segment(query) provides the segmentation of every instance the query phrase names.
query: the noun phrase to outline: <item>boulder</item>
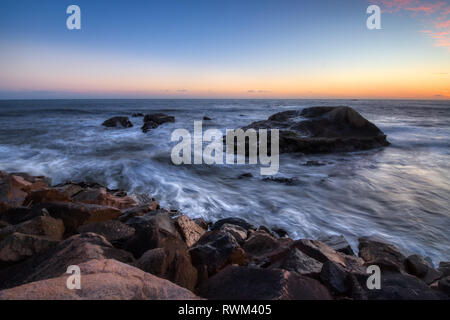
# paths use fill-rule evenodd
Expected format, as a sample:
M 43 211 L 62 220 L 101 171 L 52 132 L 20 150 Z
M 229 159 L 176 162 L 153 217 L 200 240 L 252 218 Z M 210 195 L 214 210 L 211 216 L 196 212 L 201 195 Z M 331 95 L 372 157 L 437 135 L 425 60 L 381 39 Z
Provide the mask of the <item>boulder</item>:
M 209 223 L 207 222 L 202 218 L 196 218 L 192 220 L 199 226 L 206 231 L 208 231 L 209 227 Z
M 82 182 L 78 183 L 72 182 L 66 182 L 66 183 L 58 185 L 55 189 L 69 196 L 73 201 L 83 203 L 114 207 L 114 208 L 123 209 L 132 208 L 137 205 L 135 200 L 131 197 L 127 196 L 126 192 L 122 190 L 111 190 L 99 184 Z
M 319 238 L 319 241 L 323 242 L 336 251 L 339 252 L 343 253 L 347 255 L 355 255 L 350 245 L 344 237 L 345 236 L 339 235 L 341 236 L 333 235 L 328 235 L 330 236 L 326 236 Z
M 144 117 L 144 114 L 142 113 L 136 112 L 138 113 L 134 113 L 133 112 L 132 117 Z
M 227 218 L 219 220 L 212 225 L 211 230 L 220 230 L 223 224 L 227 224 L 236 225 L 241 227 L 246 230 L 252 229 L 256 229 L 255 227 L 244 220 L 240 218 L 237 218 L 233 217 L 231 218 Z
M 424 258 L 418 255 L 411 255 L 405 259 L 405 268 L 408 273 L 413 275 L 423 280 L 425 283 L 430 284 L 441 278 L 443 275 L 439 270 L 434 269 L 433 265 Z
M 330 300 L 332 298 L 327 289 L 316 280 L 293 273 L 277 269 L 264 269 L 249 267 L 233 266 L 229 266 L 206 281 L 197 291 L 200 296 L 208 299 L 221 300 Z
M 121 212 L 120 210 L 116 208 L 92 204 L 76 203 L 53 202 L 51 203 L 42 203 L 32 208 L 36 215 L 43 209 L 46 209 L 50 216 L 54 218 L 61 219 L 64 223 L 66 235 L 70 235 L 76 233 L 79 226 L 89 223 L 116 219 L 120 216 Z
M 440 262 L 438 270 L 439 271 L 443 274 L 444 277 L 450 276 L 450 262 Z
M 141 216 L 143 216 L 150 212 L 154 212 L 160 209 L 159 203 L 156 201 L 152 201 L 152 202 L 147 204 L 143 204 L 138 206 L 126 209 L 121 210 L 121 216 L 117 219 L 122 222 L 126 222 L 130 219 L 134 217 Z
M 441 292 L 445 293 L 449 298 L 450 296 L 450 275 L 439 280 L 438 284 L 438 288 Z
M 135 217 L 127 221 L 127 224 L 136 229 L 135 234 L 131 239 L 127 241 L 124 248 L 128 251 L 132 252 L 135 257 L 139 258 L 147 251 L 151 249 L 165 247 L 170 245 L 174 242 L 179 242 L 176 240 L 181 240 L 181 237 L 176 228 L 168 212 L 161 211 L 160 213 Z
M 279 149 L 280 153 L 295 153 L 299 152 L 307 154 L 343 152 L 362 150 L 388 146 L 389 144 L 384 133 L 372 123 L 367 120 L 351 107 L 339 106 L 337 107 L 315 107 L 307 108 L 301 111 L 295 110 L 286 111 L 272 115 L 268 120 L 255 122 L 243 128 L 243 130 L 252 129 L 279 129 Z
M 103 126 L 108 127 L 118 127 L 129 128 L 133 127 L 133 125 L 129 119 L 128 117 L 113 117 L 109 119 L 104 121 L 102 124 Z
M 119 221 L 115 220 L 106 220 L 108 221 L 95 222 L 83 225 L 78 228 L 78 233 L 87 233 L 92 232 L 104 236 L 106 239 L 108 241 L 114 245 L 123 243 L 133 237 L 135 233 L 135 229 Z
M 378 265 L 383 269 L 389 270 L 404 271 L 404 263 L 406 258 L 400 251 L 400 250 L 393 245 L 378 237 L 371 236 L 373 237 L 363 237 L 358 239 L 359 243 L 359 256 L 368 264 Z
M 110 259 L 105 259 L 99 260 L 95 259 L 79 265 L 82 274 L 80 290 L 67 290 L 67 282 L 69 275 L 63 272 L 50 279 L 30 283 L 10 289 L 0 291 L 0 300 L 160 300 L 193 300 L 200 299 L 191 292 L 168 281 L 144 272 L 132 266 Z
M 25 207 L 26 206 L 30 206 L 35 205 L 40 203 L 55 202 L 72 202 L 72 199 L 66 194 L 56 189 L 44 189 L 42 190 L 38 190 L 29 192 L 23 203 Z
M 210 121 L 213 119 L 209 118 L 211 117 L 205 116 L 203 118 L 204 121 Z
M 50 239 L 57 240 L 61 240 L 63 236 L 65 230 L 63 222 L 61 219 L 55 219 L 49 216 L 38 216 L 34 218 L 16 225 L 10 225 L 0 230 L 0 241 L 15 232 L 29 235 L 42 236 Z
M 44 177 L 40 176 L 32 176 L 22 173 L 17 173 L 9 174 L 0 170 L 0 213 L 1 213 L 12 207 L 17 207 L 22 205 L 24 201 L 28 194 L 27 192 L 38 190 L 45 188 L 49 186 L 49 180 Z
M 402 274 L 395 271 L 386 271 L 382 272 L 381 281 L 381 288 L 378 290 L 367 290 L 366 292 L 369 300 L 435 300 L 446 299 L 446 296 L 442 293 L 429 287 L 421 280 L 413 276 L 406 274 Z M 365 282 L 360 284 L 365 288 L 367 288 Z
M 127 263 L 133 262 L 134 260 L 131 254 L 123 250 L 114 248 L 103 236 L 91 233 L 72 236 L 40 254 L 37 254 L 20 263 L 14 265 L 0 271 L 0 289 L 4 289 L 13 287 L 27 283 L 56 277 L 66 272 L 69 265 L 79 265 L 84 262 L 94 259 L 113 259 Z
M 249 257 L 253 260 L 260 258 L 259 260 L 262 260 L 261 257 L 265 257 L 268 253 L 272 252 L 280 247 L 280 242 L 274 237 L 267 233 L 263 231 L 257 231 L 252 233 L 242 246 L 242 247 Z
M 247 238 L 247 231 L 243 228 L 237 225 L 230 224 L 226 223 L 228 224 L 223 224 L 220 229 L 229 233 L 234 237 L 239 244 L 242 244 Z
M 237 242 L 231 234 L 222 230 L 218 231 L 217 230 L 205 233 L 199 240 L 194 247 L 192 247 L 189 251 L 191 255 L 193 265 L 200 269 L 204 266 L 209 276 L 210 276 L 216 273 L 227 265 L 233 263 L 242 263 L 243 261 L 242 252 Z M 233 258 L 237 258 L 238 261 L 234 261 Z
M 43 252 L 56 245 L 58 241 L 43 237 L 40 236 L 30 235 L 19 233 L 16 232 L 8 236 L 0 242 L 0 265 L 6 266 L 11 264 L 16 263 L 36 254 Z
M 181 235 L 188 247 L 192 247 L 196 243 L 206 231 L 185 215 L 181 215 L 175 219 L 175 223 Z
M 309 275 L 318 274 L 321 272 L 323 264 L 315 259 L 308 256 L 301 251 L 296 248 L 292 248 L 284 259 L 281 259 L 270 265 L 270 268 L 277 268 L 297 273 L 303 275 Z
M 163 248 L 158 248 L 152 249 L 146 252 L 135 262 L 135 266 L 144 271 L 168 280 L 180 286 L 193 291 L 197 283 L 197 270 L 192 264 L 191 259 L 186 246 L 181 240 L 174 240 L 171 245 Z
M 354 256 L 346 255 L 340 252 L 335 251 L 330 247 L 324 243 L 318 240 L 301 239 L 294 242 L 293 246 L 301 251 L 307 255 L 323 263 L 331 261 L 339 265 L 343 268 L 348 272 L 359 274 L 365 274 L 364 261 L 360 258 Z
M 144 124 L 141 129 L 144 133 L 150 130 L 150 129 L 154 129 L 158 127 L 160 125 L 164 123 L 171 122 L 175 122 L 175 118 L 173 116 L 169 116 L 165 114 L 161 113 L 158 113 L 154 114 L 149 114 L 145 115 L 144 120 Z
M 322 282 L 326 284 L 329 289 L 333 292 L 337 294 L 342 295 L 346 293 L 350 290 L 350 286 L 348 278 L 348 274 L 344 268 L 337 264 L 331 261 L 328 261 L 323 264 L 323 267 L 320 273 L 320 278 Z

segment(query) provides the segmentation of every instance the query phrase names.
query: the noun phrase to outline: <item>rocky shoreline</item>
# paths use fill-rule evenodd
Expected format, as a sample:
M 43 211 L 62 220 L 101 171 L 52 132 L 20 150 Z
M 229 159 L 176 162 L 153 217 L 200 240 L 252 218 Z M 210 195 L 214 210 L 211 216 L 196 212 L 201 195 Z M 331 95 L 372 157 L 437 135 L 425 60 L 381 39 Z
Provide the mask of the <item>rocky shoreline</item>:
M 265 226 L 255 226 L 239 218 L 230 218 L 212 222 L 191 218 L 181 212 L 161 208 L 156 199 L 144 194 L 128 194 L 121 190 L 111 190 L 98 184 L 70 182 L 52 186 L 49 179 L 21 173 L 0 173 L 0 299 L 231 299 L 235 300 L 256 299 L 270 300 L 275 299 L 322 300 L 339 299 L 373 300 L 384 299 L 450 299 L 450 262 L 441 262 L 437 269 L 426 258 L 416 255 L 406 256 L 395 246 L 375 237 L 359 238 L 358 257 L 343 237 L 332 236 L 318 240 L 304 239 L 291 239 L 284 230 L 272 230 Z M 81 270 L 81 290 L 67 289 L 67 267 L 77 265 Z M 369 290 L 367 286 L 369 265 L 377 265 L 381 270 L 381 288 Z

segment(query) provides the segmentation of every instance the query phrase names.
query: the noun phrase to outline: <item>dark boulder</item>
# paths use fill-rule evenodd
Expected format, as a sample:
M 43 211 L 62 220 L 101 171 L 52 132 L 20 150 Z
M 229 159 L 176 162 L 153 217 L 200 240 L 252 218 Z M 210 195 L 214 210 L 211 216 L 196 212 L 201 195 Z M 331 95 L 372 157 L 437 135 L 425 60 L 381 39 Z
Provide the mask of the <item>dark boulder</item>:
M 137 112 L 139 113 L 134 113 L 133 112 L 132 117 L 144 117 L 144 115 L 145 114 L 141 113 Z
M 198 274 L 196 268 L 192 265 L 191 258 L 187 250 L 187 246 L 181 240 L 177 239 L 172 241 L 170 244 L 162 248 L 157 248 L 149 250 L 142 255 L 134 264 L 136 267 L 144 271 L 168 280 L 180 286 L 193 291 L 197 283 Z
M 450 276 L 450 262 L 440 262 L 438 270 L 442 273 L 444 277 Z
M 368 264 L 378 265 L 382 269 L 388 270 L 403 271 L 404 269 L 404 262 L 406 258 L 400 251 L 398 248 L 382 239 L 378 237 L 373 236 L 371 237 L 365 237 L 359 238 L 359 256 Z
M 228 224 L 237 225 L 245 229 L 246 230 L 252 229 L 256 229 L 255 227 L 244 220 L 240 218 L 230 217 L 232 218 L 227 218 L 216 221 L 211 228 L 211 230 L 219 230 L 222 226 L 224 224 Z
M 278 268 L 289 271 L 298 273 L 304 275 L 309 275 L 318 274 L 322 271 L 323 264 L 315 259 L 308 256 L 301 251 L 296 248 L 292 248 L 288 254 L 285 258 L 280 260 L 271 265 L 270 264 L 270 268 Z
M 198 295 L 207 299 L 222 300 L 330 300 L 332 298 L 327 289 L 316 280 L 293 273 L 277 269 L 262 269 L 249 267 L 229 266 L 208 280 L 198 288 Z
M 413 275 L 423 280 L 425 283 L 430 284 L 439 279 L 444 275 L 439 271 L 434 268 L 433 265 L 424 258 L 418 255 L 411 255 L 405 259 L 405 268 L 408 273 Z
M 209 118 L 211 117 L 205 116 L 203 118 L 204 121 L 210 121 L 213 119 Z
M 108 221 L 95 222 L 83 225 L 78 228 L 78 233 L 93 233 L 101 235 L 105 237 L 107 241 L 111 243 L 116 246 L 121 247 L 121 245 L 132 237 L 133 237 L 135 233 L 135 229 L 119 221 L 115 220 L 106 220 Z
M 384 133 L 372 123 L 367 120 L 356 111 L 349 107 L 340 106 L 338 107 L 314 107 L 305 109 L 301 111 L 294 110 L 282 112 L 271 116 L 268 120 L 255 122 L 241 129 L 244 130 L 251 129 L 279 129 L 279 149 L 280 153 L 293 153 L 300 152 L 306 154 L 341 152 L 364 150 L 381 147 L 388 146 L 389 144 Z
M 113 117 L 103 122 L 102 125 L 106 127 L 119 127 L 128 128 L 133 127 L 133 125 L 129 119 L 128 117 Z
M 144 133 L 152 129 L 156 129 L 159 125 L 170 122 L 172 123 L 175 122 L 175 117 L 166 115 L 166 114 L 161 113 L 158 113 L 154 114 L 149 114 L 145 115 L 144 120 L 144 124 L 141 129 Z
M 329 287 L 331 291 L 337 294 L 342 295 L 348 292 L 350 288 L 348 277 L 348 273 L 339 265 L 331 261 L 328 261 L 323 264 L 323 267 L 320 273 L 320 280 L 324 283 Z
M 37 216 L 37 217 L 15 225 L 10 225 L 0 230 L 0 240 L 1 240 L 12 234 L 16 232 L 29 235 L 42 236 L 50 239 L 57 240 L 61 240 L 63 236 L 65 230 L 63 221 L 60 219 L 55 219 L 49 216 Z
M 438 283 L 438 288 L 441 292 L 445 293 L 449 298 L 450 296 L 450 276 L 448 276 L 446 277 L 441 279 Z
M 200 269 L 205 268 L 209 277 L 222 269 L 227 265 L 232 263 L 239 264 L 245 264 L 245 256 L 238 243 L 230 233 L 221 230 L 219 231 L 212 231 L 208 232 L 201 237 L 194 247 L 192 247 L 189 251 L 191 255 L 193 265 Z
M 144 216 L 135 217 L 127 221 L 127 224 L 135 229 L 135 235 L 125 243 L 124 248 L 128 251 L 132 252 L 136 258 L 140 258 L 147 250 L 173 245 L 174 242 L 178 243 L 178 240 L 182 240 L 180 235 L 169 213 L 162 211 L 155 214 L 151 213 Z
M 329 235 L 331 236 L 326 236 L 319 238 L 319 240 L 326 244 L 336 251 L 339 252 L 343 253 L 347 255 L 355 255 L 350 245 L 344 237 L 345 236 Z

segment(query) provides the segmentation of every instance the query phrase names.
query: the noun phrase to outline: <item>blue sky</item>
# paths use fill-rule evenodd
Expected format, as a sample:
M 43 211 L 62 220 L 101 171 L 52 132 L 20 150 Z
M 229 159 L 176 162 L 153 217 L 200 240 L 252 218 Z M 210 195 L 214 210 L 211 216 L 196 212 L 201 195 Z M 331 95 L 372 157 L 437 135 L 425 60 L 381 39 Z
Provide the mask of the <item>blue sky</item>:
M 448 75 L 450 64 L 448 47 L 436 46 L 433 38 L 426 35 L 427 22 L 414 11 L 412 16 L 408 6 L 405 12 L 392 10 L 382 14 L 382 30 L 367 30 L 366 25 L 366 8 L 371 2 L 366 0 L 324 1 L 143 1 L 19 1 L 2 0 L 0 4 L 0 53 L 0 98 L 117 97 L 240 97 L 244 98 L 265 97 L 401 97 L 432 98 L 450 96 Z M 82 30 L 67 30 L 66 25 L 66 9 L 71 3 L 81 7 Z

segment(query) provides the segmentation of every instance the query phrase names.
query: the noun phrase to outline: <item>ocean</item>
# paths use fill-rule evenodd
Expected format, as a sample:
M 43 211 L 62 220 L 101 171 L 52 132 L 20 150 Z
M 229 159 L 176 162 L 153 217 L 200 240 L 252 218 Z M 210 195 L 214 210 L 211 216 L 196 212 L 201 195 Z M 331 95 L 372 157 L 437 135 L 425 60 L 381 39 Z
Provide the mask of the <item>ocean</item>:
M 230 216 L 241 217 L 254 224 L 286 229 L 292 238 L 316 238 L 329 234 L 345 235 L 355 250 L 359 236 L 378 235 L 398 246 L 406 253 L 417 253 L 431 258 L 434 263 L 450 259 L 450 101 L 394 100 L 41 100 L 7 101 L 0 101 L 0 170 L 49 176 L 54 184 L 69 180 L 99 182 L 111 188 L 120 188 L 129 192 L 148 193 L 157 198 L 163 207 L 177 209 L 193 218 L 200 217 L 211 221 Z M 207 116 L 213 120 L 203 122 L 203 128 L 234 129 L 268 117 L 277 112 L 321 105 L 330 106 L 345 105 L 353 107 L 387 134 L 392 146 L 368 151 L 322 155 L 285 154 L 280 156 L 280 168 L 277 177 L 293 178 L 294 184 L 263 180 L 259 165 L 173 165 L 170 158 L 171 150 L 176 143 L 170 141 L 171 132 L 177 128 L 185 128 L 192 132 L 194 121 Z M 134 112 L 149 113 L 162 112 L 176 117 L 175 123 L 168 123 L 146 133 L 141 132 L 142 118 L 131 118 Z M 112 116 L 129 116 L 135 127 L 126 129 L 102 127 L 102 122 Z M 323 166 L 305 166 L 306 161 L 319 161 Z M 251 173 L 254 177 L 238 179 L 243 173 Z

